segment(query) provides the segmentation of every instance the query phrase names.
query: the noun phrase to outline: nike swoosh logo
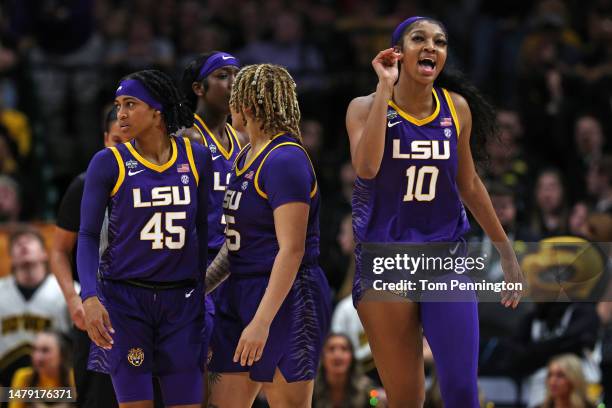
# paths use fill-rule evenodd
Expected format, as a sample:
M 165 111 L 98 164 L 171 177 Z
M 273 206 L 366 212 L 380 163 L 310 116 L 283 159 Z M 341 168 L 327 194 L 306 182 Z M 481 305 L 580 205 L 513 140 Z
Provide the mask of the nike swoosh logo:
M 222 56 L 222 59 L 225 60 L 231 59 L 235 59 L 234 57 L 230 56 Z
M 192 290 L 188 292 L 185 294 L 185 298 L 189 298 L 191 296 L 195 289 L 192 289 Z
M 455 247 L 453 249 L 449 249 L 450 254 L 453 255 L 456 253 L 460 245 L 460 243 L 457 243 Z
M 222 156 L 220 155 L 218 155 L 214 156 L 213 154 L 212 159 L 214 161 L 220 157 Z
M 396 121 L 398 122 L 388 122 L 388 127 L 390 128 L 402 122 L 400 121 Z
M 128 173 L 128 176 L 132 176 L 135 175 L 144 171 L 144 169 L 143 169 L 136 171 L 132 172 L 131 169 Z

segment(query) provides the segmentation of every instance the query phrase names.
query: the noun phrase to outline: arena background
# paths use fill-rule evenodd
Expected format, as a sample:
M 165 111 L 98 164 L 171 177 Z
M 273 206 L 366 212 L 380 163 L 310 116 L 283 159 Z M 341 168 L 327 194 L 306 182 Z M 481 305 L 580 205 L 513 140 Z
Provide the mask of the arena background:
M 10 275 L 9 235 L 24 224 L 37 228 L 50 243 L 58 203 L 71 180 L 85 170 L 92 155 L 102 147 L 102 112 L 112 101 L 118 79 L 127 73 L 146 68 L 159 68 L 178 80 L 185 65 L 198 53 L 219 49 L 234 53 L 243 65 L 266 62 L 286 66 L 296 80 L 302 115 L 303 139 L 316 167 L 323 200 L 321 218 L 321 264 L 327 275 L 337 303 L 350 294 L 352 236 L 350 230 L 350 197 L 355 174 L 351 167 L 344 118 L 350 99 L 373 92 L 377 80 L 370 63 L 378 51 L 389 46 L 391 30 L 404 18 L 414 15 L 434 16 L 446 24 L 449 35 L 449 64 L 461 70 L 498 108 L 499 139 L 487 145 L 489 160 L 478 169 L 490 192 L 501 220 L 513 240 L 535 242 L 546 237 L 572 235 L 600 242 L 612 242 L 612 157 L 610 151 L 612 104 L 612 0 L 462 1 L 273 0 L 253 1 L 225 0 L 196 1 L 192 0 L 3 0 L 0 7 L 0 276 Z M 600 402 L 607 370 L 612 363 L 612 341 L 605 306 L 589 303 L 566 303 L 542 309 L 527 302 L 511 315 L 493 305 L 482 305 L 480 370 L 483 400 L 502 406 L 533 405 L 525 380 L 557 354 L 576 353 L 600 372 L 586 389 L 593 402 Z M 537 318 L 553 325 L 570 307 L 580 311 L 582 326 L 568 329 L 557 338 L 532 339 L 530 329 Z M 474 221 L 470 237 L 477 242 L 483 238 Z M 373 369 L 366 356 L 361 362 L 365 371 Z M 0 362 L 9 350 L 0 348 Z

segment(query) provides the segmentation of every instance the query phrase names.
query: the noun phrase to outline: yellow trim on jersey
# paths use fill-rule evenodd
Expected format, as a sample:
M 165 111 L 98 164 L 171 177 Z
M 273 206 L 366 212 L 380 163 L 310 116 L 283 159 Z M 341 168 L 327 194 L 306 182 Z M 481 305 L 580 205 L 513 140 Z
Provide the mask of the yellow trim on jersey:
M 235 139 L 237 145 L 240 151 L 242 148 L 242 147 L 240 143 L 240 140 L 237 134 L 237 131 L 229 124 L 228 123 L 227 128 L 228 128 Z
M 191 145 L 189 138 L 185 137 L 183 137 L 189 164 L 191 168 L 193 174 L 196 181 L 196 185 L 199 185 L 199 175 L 196 168 Z
M 290 145 L 295 146 L 301 149 L 306 155 L 310 163 L 314 174 L 314 167 L 311 161 L 309 156 L 304 147 L 297 143 L 293 142 L 285 142 L 273 147 L 264 157 L 261 162 L 255 174 L 254 183 L 255 188 L 258 194 L 265 199 L 268 199 L 268 195 L 260 189 L 258 182 L 258 177 L 261 170 L 265 161 L 272 151 L 282 146 Z M 317 191 L 318 185 L 316 178 L 316 173 L 315 175 L 315 181 L 314 186 L 310 194 L 310 197 L 313 198 Z
M 161 173 L 166 170 L 173 165 L 176 160 L 177 156 L 177 148 L 176 143 L 173 137 L 170 138 L 172 149 L 172 153 L 171 157 L 169 161 L 162 165 L 157 165 L 150 162 L 144 158 L 138 153 L 130 142 L 125 143 L 127 147 L 130 152 L 136 159 L 138 161 L 146 167 L 153 170 Z
M 113 146 L 114 147 L 110 147 L 110 149 L 113 153 L 117 162 L 119 171 L 119 174 L 115 185 L 112 191 L 111 192 L 111 197 L 115 195 L 118 191 L 124 181 L 125 177 L 125 168 L 120 154 L 117 148 Z
M 196 126 L 194 122 L 194 126 L 193 126 L 198 132 L 201 135 L 204 145 L 208 147 L 208 141 L 207 141 L 205 136 L 197 125 Z M 197 114 L 194 114 L 194 120 L 196 116 L 197 118 Z
M 459 138 L 460 132 L 460 125 L 455 107 L 451 97 L 447 90 L 444 88 L 442 88 L 444 95 L 450 110 L 453 121 L 455 124 L 457 134 L 457 138 Z
M 224 146 L 217 140 L 213 132 L 210 131 L 210 130 L 203 120 L 196 114 L 194 114 L 195 119 L 199 122 L 206 131 L 211 138 L 215 143 L 219 149 L 219 150 L 226 160 L 229 160 L 234 150 L 234 141 L 228 129 L 229 124 L 226 123 L 224 130 L 228 132 L 228 137 L 231 146 L 229 152 L 225 150 Z
M 280 136 L 284 134 L 286 134 L 286 132 L 280 132 L 272 137 L 253 157 L 251 157 L 248 163 L 246 163 L 242 169 L 238 168 L 237 160 L 236 163 L 236 174 L 239 176 L 243 174 L 257 158 L 266 147 L 275 139 Z M 248 145 L 244 147 L 250 146 L 250 144 L 246 144 Z
M 418 126 L 421 126 L 431 122 L 438 116 L 440 109 L 440 102 L 436 91 L 432 87 L 432 93 L 433 93 L 436 105 L 435 109 L 433 113 L 427 117 L 422 119 L 418 119 L 401 110 L 391 99 L 388 103 L 391 107 L 397 111 L 399 115 L 408 121 Z

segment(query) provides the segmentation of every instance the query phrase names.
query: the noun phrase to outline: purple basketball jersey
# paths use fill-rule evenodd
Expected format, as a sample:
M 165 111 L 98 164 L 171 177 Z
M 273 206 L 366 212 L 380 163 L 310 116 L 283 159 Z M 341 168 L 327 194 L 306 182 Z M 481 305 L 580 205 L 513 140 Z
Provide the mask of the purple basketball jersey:
M 213 177 L 213 189 L 209 192 L 208 211 L 208 244 L 210 256 L 214 256 L 225 240 L 225 222 L 223 214 L 222 203 L 232 166 L 241 148 L 235 129 L 230 124 L 226 124 L 225 130 L 230 142 L 230 148 L 228 152 L 210 130 L 201 117 L 195 114 L 194 126 L 198 131 L 202 137 L 205 145 L 209 148 L 212 157 Z
M 274 209 L 285 203 L 294 202 L 306 202 L 310 207 L 303 265 L 316 263 L 319 253 L 319 196 L 315 173 L 305 150 L 290 135 L 281 134 L 271 139 L 262 150 L 245 163 L 246 153 L 250 150 L 250 145 L 246 146 L 237 158 L 223 202 L 223 206 L 227 225 L 226 237 L 232 274 L 237 275 L 269 275 L 279 248 L 276 236 L 273 213 Z
M 381 242 L 450 242 L 458 240 L 470 227 L 460 198 L 456 181 L 458 162 L 457 149 L 459 124 L 451 98 L 445 89 L 433 88 L 435 111 L 428 117 L 420 120 L 410 116 L 390 101 L 387 113 L 387 125 L 382 163 L 376 177 L 368 180 L 357 178 L 353 195 L 353 225 L 356 243 Z
M 202 273 L 198 265 L 198 239 L 196 225 L 197 204 L 198 200 L 197 187 L 200 177 L 196 169 L 189 139 L 173 138 L 171 140 L 173 153 L 171 159 L 165 165 L 154 165 L 141 156 L 130 142 L 111 148 L 121 169 L 109 203 L 108 246 L 100 259 L 99 274 L 103 277 L 111 279 L 139 279 L 153 281 L 174 281 L 186 279 L 199 279 Z

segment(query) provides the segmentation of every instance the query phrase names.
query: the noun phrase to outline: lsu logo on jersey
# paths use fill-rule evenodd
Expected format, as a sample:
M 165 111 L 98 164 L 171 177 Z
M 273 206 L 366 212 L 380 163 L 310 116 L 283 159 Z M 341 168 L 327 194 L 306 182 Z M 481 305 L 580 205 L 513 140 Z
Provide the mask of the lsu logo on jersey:
M 224 209 L 235 210 L 239 209 L 240 201 L 242 196 L 242 192 L 239 191 L 227 190 L 224 197 L 223 201 L 223 205 L 222 205 Z
M 401 141 L 400 139 L 393 139 L 393 159 L 410 159 L 425 160 L 429 159 L 438 160 L 446 160 L 450 158 L 450 140 L 445 140 L 441 141 L 437 140 L 413 140 L 410 144 L 410 152 L 402 152 Z
M 189 186 L 162 186 L 158 187 L 154 187 L 151 191 L 151 201 L 143 201 L 140 188 L 136 188 L 132 189 L 133 195 L 134 208 L 154 207 L 158 206 L 177 205 L 189 205 L 191 202 L 190 191 Z
M 127 356 L 128 362 L 132 365 L 136 367 L 138 367 L 142 365 L 144 361 L 144 352 L 142 348 L 131 348 L 128 352 Z

